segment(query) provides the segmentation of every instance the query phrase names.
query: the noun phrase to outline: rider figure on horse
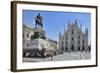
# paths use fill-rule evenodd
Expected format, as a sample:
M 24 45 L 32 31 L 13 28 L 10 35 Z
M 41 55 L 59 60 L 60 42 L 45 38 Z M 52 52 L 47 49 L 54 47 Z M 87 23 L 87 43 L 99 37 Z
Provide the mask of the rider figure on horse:
M 37 28 L 37 25 L 41 27 L 43 27 L 42 16 L 40 16 L 40 13 L 36 16 L 35 21 L 35 25 Z

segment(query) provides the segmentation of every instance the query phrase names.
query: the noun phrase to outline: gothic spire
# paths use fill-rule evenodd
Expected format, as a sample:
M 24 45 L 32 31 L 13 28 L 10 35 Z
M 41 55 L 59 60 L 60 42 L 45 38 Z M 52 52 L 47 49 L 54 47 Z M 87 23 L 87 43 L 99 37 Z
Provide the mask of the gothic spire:
M 62 35 L 60 31 L 59 33 L 59 37 L 60 39 Z
M 75 25 L 79 24 L 77 23 L 77 19 L 75 19 Z
M 88 28 L 85 29 L 85 34 L 88 35 Z
M 82 31 L 82 24 L 80 24 L 80 28 Z
M 70 25 L 70 20 L 68 23 L 68 28 Z

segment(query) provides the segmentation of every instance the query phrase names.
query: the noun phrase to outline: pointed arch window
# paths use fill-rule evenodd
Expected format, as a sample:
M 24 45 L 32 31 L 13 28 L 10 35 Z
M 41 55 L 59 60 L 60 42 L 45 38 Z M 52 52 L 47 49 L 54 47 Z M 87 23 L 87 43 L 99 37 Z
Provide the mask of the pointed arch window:
M 66 35 L 66 39 L 67 41 L 67 37 Z
M 85 41 L 83 39 L 83 45 Z
M 84 51 L 85 47 L 84 49 L 84 45 L 82 48 L 82 51 Z
M 78 46 L 78 51 L 80 51 L 80 46 Z
M 78 40 L 78 44 L 80 44 L 80 40 Z
M 72 36 L 74 34 L 74 30 L 72 28 Z
M 78 35 L 78 39 L 80 39 L 80 35 Z
M 27 42 L 26 46 L 28 47 L 29 45 Z
M 67 42 L 66 40 L 66 44 L 67 46 Z
M 72 44 L 71 49 L 71 51 L 74 51 L 74 46 Z
M 74 39 L 72 36 L 71 40 L 73 41 Z

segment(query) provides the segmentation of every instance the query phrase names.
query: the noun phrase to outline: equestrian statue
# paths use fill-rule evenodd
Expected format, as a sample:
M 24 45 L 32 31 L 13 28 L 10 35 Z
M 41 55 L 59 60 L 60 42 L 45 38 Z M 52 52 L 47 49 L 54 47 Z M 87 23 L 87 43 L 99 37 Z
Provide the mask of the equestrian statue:
M 39 25 L 42 29 L 43 27 L 43 19 L 41 15 L 40 17 L 40 12 L 35 18 L 35 27 L 39 27 Z

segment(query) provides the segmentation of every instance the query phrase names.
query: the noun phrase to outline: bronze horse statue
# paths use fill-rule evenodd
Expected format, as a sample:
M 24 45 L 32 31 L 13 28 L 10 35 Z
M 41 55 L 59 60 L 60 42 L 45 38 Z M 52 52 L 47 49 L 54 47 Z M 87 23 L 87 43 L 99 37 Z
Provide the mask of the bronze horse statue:
M 42 18 L 42 16 L 40 16 L 40 13 L 36 16 L 35 21 L 35 25 L 37 28 L 37 25 L 43 27 Z

